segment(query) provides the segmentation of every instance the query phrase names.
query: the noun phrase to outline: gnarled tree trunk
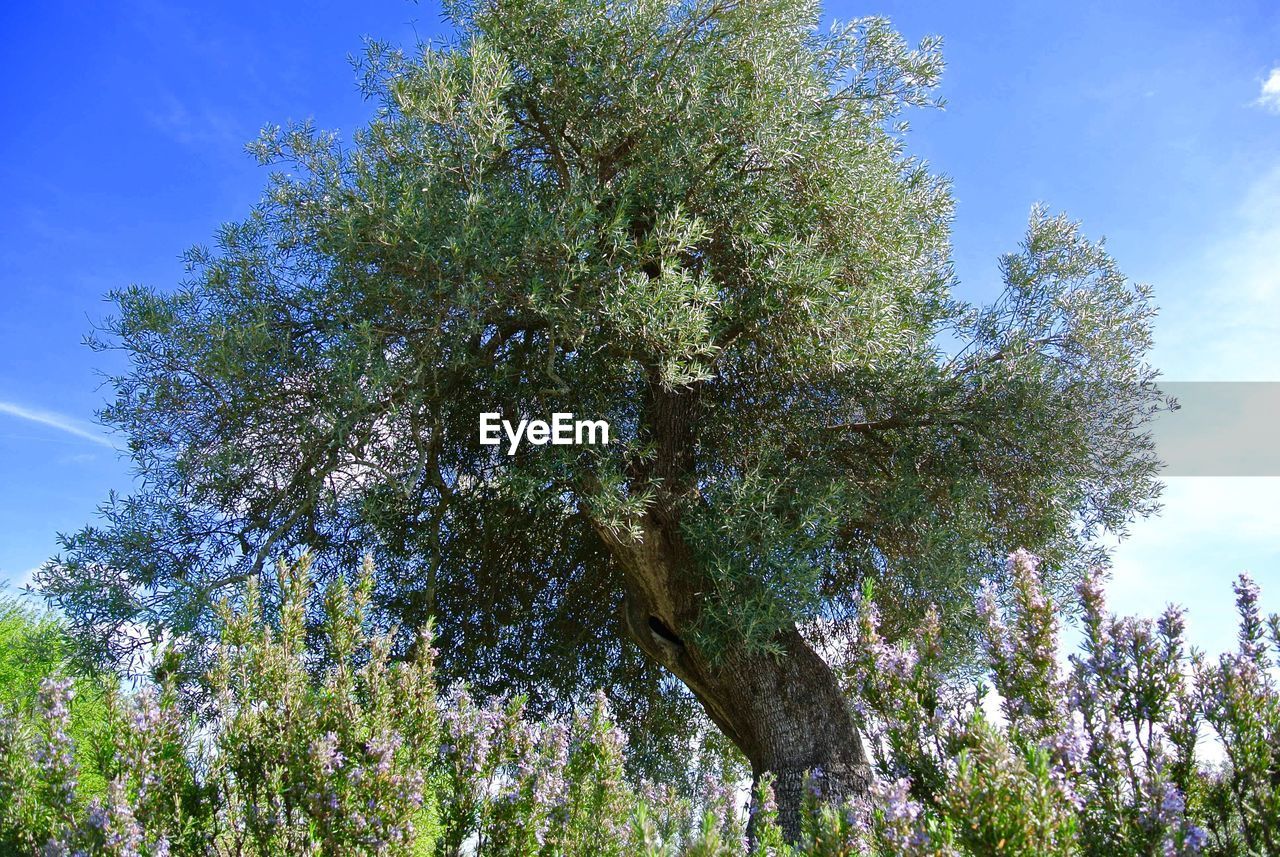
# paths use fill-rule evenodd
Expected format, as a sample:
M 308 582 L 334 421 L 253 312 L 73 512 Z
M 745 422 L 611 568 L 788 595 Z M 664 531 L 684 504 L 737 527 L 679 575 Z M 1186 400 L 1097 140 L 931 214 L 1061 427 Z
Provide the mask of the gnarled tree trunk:
M 860 736 L 835 674 L 793 626 L 774 639 L 782 655 L 751 650 L 744 640 L 711 658 L 686 636 L 696 626 L 703 603 L 705 580 L 681 532 L 680 499 L 697 496 L 695 456 L 700 386 L 677 391 L 665 389 L 651 376 L 643 409 L 645 427 L 654 444 L 654 455 L 635 476 L 638 484 L 662 486 L 658 499 L 639 523 L 639 539 L 600 528 L 598 532 L 622 570 L 625 597 L 622 609 L 624 630 L 648 656 L 667 668 L 695 694 L 710 718 L 750 761 L 756 782 L 766 773 L 772 773 L 780 824 L 790 840 L 798 837 L 806 773 L 819 772 L 824 799 L 834 802 L 867 793 L 870 771 Z
M 869 783 L 869 767 L 859 734 L 833 671 L 793 627 L 777 637 L 782 655 L 749 651 L 745 646 L 730 649 L 713 662 L 681 633 L 695 623 L 700 604 L 696 573 L 680 534 L 656 512 L 645 519 L 639 541 L 602 534 L 624 571 L 626 595 L 622 610 L 625 629 L 646 654 L 666 667 L 692 690 L 714 723 L 729 737 L 750 761 L 756 783 L 767 772 L 773 775 L 780 823 L 789 840 L 798 836 L 806 773 L 817 772 L 825 800 L 839 801 L 866 793 Z

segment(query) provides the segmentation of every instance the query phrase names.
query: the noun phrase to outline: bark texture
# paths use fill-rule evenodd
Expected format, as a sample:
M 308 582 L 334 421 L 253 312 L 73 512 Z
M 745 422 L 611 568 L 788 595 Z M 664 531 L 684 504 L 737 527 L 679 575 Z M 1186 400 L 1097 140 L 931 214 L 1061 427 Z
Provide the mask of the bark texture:
M 792 626 L 776 638 L 781 656 L 732 645 L 713 660 L 688 638 L 688 631 L 695 627 L 703 601 L 703 576 L 682 535 L 679 512 L 684 502 L 696 502 L 697 488 L 695 456 L 700 387 L 668 391 L 653 376 L 646 391 L 643 414 L 656 453 L 639 472 L 631 474 L 637 484 L 662 486 L 657 500 L 639 525 L 641 538 L 624 537 L 604 529 L 597 530 L 623 572 L 625 596 L 621 616 L 625 631 L 649 657 L 666 667 L 695 694 L 710 718 L 750 761 L 756 782 L 767 772 L 773 775 L 780 822 L 789 839 L 797 838 L 806 773 L 819 771 L 825 799 L 836 801 L 865 793 L 869 786 L 869 767 L 857 728 L 834 672 Z
M 598 531 L 623 573 L 622 625 L 626 632 L 648 656 L 667 668 L 692 690 L 709 716 L 750 761 L 756 783 L 765 772 L 773 775 L 781 826 L 791 840 L 798 836 L 806 772 L 819 771 L 825 798 L 835 801 L 867 792 L 870 773 L 862 742 L 836 675 L 793 626 L 776 638 L 781 656 L 731 645 L 714 661 L 688 638 L 703 604 L 703 578 L 682 536 L 678 514 L 681 498 L 695 494 L 695 429 L 698 418 L 698 390 L 672 393 L 651 385 L 645 410 L 657 453 L 637 479 L 664 486 L 657 502 L 640 524 L 640 539 L 603 530 Z
M 752 765 L 755 781 L 767 772 L 773 775 L 780 822 L 788 838 L 797 838 L 806 772 L 819 772 L 824 799 L 835 801 L 866 793 L 869 783 L 869 767 L 859 734 L 833 671 L 793 627 L 779 637 L 782 656 L 733 648 L 714 663 L 681 633 L 696 621 L 700 599 L 696 570 L 690 567 L 682 541 L 651 517 L 646 523 L 642 541 L 607 540 L 624 570 L 626 594 L 621 611 L 625 630 L 646 654 L 667 668 L 692 690 L 713 722 L 740 748 Z

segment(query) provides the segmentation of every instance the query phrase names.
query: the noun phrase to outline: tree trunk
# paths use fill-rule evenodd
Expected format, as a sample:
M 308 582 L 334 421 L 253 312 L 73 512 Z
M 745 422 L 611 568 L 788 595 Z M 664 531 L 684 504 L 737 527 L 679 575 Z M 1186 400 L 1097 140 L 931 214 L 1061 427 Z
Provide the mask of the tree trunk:
M 793 627 L 778 636 L 781 656 L 748 651 L 745 646 L 732 647 L 714 663 L 681 633 L 694 625 L 700 605 L 699 579 L 677 530 L 653 513 L 644 520 L 640 541 L 600 533 L 624 570 L 626 596 L 622 608 L 624 628 L 646 654 L 669 669 L 691 689 L 711 719 L 749 759 L 756 783 L 767 772 L 772 774 L 780 824 L 789 840 L 798 838 L 806 775 L 812 771 L 824 801 L 837 802 L 865 794 L 869 785 L 869 768 L 861 739 L 834 673 Z

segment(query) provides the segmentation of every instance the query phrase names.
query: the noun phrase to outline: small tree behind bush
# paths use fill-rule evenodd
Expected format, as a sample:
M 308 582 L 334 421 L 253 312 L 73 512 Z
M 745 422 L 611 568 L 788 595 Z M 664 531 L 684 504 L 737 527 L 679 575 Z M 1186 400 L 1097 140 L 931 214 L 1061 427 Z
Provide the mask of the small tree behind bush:
M 0 593 L 0 753 L 17 741 L 27 740 L 48 723 L 47 716 L 54 715 L 60 724 L 57 740 L 42 749 L 48 753 L 71 753 L 75 757 L 63 760 L 82 771 L 76 786 L 78 794 L 104 796 L 107 782 L 94 770 L 92 755 L 96 744 L 91 738 L 107 717 L 106 696 L 112 683 L 103 677 L 91 677 L 76 670 L 72 660 L 73 645 L 60 622 L 18 597 Z M 20 808 L 12 806 L 8 812 L 0 811 L 0 854 L 19 848 L 23 830 L 41 826 L 37 818 L 49 809 L 37 803 L 27 803 Z M 58 703 L 40 691 L 43 683 L 52 677 L 61 678 Z M 0 784 L 0 805 L 13 803 L 14 797 Z M 21 825 L 14 820 L 28 816 Z

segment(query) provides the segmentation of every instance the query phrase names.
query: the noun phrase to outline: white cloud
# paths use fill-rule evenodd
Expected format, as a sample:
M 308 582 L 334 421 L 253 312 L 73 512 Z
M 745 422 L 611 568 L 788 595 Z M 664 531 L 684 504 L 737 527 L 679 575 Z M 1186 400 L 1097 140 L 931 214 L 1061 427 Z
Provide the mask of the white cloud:
M 1191 642 L 1214 654 L 1232 648 L 1236 627 L 1232 584 L 1237 575 L 1248 570 L 1262 587 L 1264 612 L 1275 612 L 1280 606 L 1280 550 L 1275 537 L 1280 525 L 1280 477 L 1177 477 L 1166 479 L 1162 514 L 1132 523 L 1130 537 L 1121 542 L 1113 556 L 1113 576 L 1107 591 L 1113 608 L 1119 613 L 1154 616 L 1169 602 L 1188 608 L 1188 629 Z
M 1259 97 L 1255 103 L 1265 109 L 1275 112 L 1280 113 L 1280 66 L 1271 70 L 1269 75 L 1263 83 Z
M 1166 508 L 1158 520 L 1162 531 L 1158 540 L 1165 545 L 1183 548 L 1203 543 L 1212 538 L 1240 543 L 1256 542 L 1273 544 L 1276 534 L 1276 510 L 1280 508 L 1280 479 L 1264 477 L 1172 477 L 1164 480 L 1165 488 L 1161 500 Z
M 20 571 L 8 571 L 0 568 L 0 596 L 9 597 L 22 594 L 26 586 L 31 585 L 34 581 L 35 575 L 39 570 L 39 566 Z
M 1168 477 L 1161 515 L 1133 522 L 1129 537 L 1116 548 L 1108 593 L 1112 608 L 1123 614 L 1157 615 L 1169 601 L 1187 607 L 1189 640 L 1214 655 L 1235 645 L 1236 620 L 1232 582 L 1241 571 L 1250 571 L 1262 587 L 1264 609 L 1270 613 L 1280 608 L 1280 477 Z M 1152 278 L 1161 312 L 1155 324 L 1156 347 L 1151 358 L 1167 381 L 1280 381 L 1280 163 L 1262 164 L 1236 205 L 1221 211 L 1217 227 L 1192 246 L 1169 248 L 1168 267 Z M 1280 69 L 1272 76 L 1280 103 Z
M 1227 212 L 1217 235 L 1209 237 L 1199 252 L 1187 255 L 1179 266 L 1158 282 L 1157 298 L 1162 310 L 1156 325 L 1157 346 L 1153 361 L 1170 381 L 1280 381 L 1280 165 L 1260 174 L 1234 211 Z
M 10 402 L 0 401 L 0 414 L 4 414 L 57 429 L 63 432 L 106 447 L 115 448 L 113 443 L 104 434 L 94 431 L 93 427 L 74 419 L 54 412 L 30 408 Z

